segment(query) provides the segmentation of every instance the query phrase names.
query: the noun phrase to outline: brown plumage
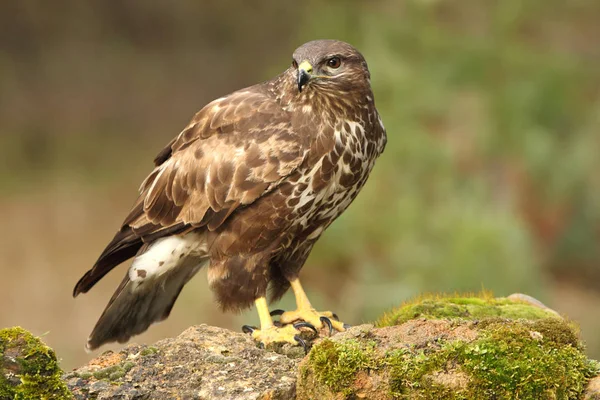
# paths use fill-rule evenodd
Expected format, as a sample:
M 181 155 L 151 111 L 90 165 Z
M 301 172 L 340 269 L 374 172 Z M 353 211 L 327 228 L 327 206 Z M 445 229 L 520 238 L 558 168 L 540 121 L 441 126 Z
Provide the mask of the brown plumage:
M 116 266 L 134 256 L 134 262 L 100 318 L 88 341 L 89 349 L 111 341 L 123 342 L 147 329 L 151 323 L 166 318 L 184 284 L 203 266 L 207 265 L 210 284 L 223 310 L 238 310 L 248 307 L 271 286 L 271 299 L 279 299 L 289 287 L 289 281 L 295 278 L 323 230 L 347 208 L 365 182 L 386 141 L 385 131 L 375 107 L 366 62 L 358 51 L 346 43 L 330 40 L 308 42 L 295 51 L 293 65 L 274 79 L 233 93 L 210 103 L 197 113 L 187 127 L 162 150 L 155 159 L 155 168 L 141 185 L 139 197 L 120 229 L 93 266 L 75 285 L 74 296 L 84 293 Z M 303 61 L 309 62 L 311 77 L 306 79 L 306 71 L 297 67 Z

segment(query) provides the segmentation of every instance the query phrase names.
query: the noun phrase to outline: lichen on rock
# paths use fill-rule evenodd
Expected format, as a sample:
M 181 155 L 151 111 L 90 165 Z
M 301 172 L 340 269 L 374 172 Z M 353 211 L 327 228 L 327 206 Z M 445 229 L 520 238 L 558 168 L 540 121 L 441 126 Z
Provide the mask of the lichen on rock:
M 19 327 L 15 327 L 0 330 L 0 399 L 69 399 L 73 397 L 61 379 L 62 372 L 58 365 L 57 359 L 54 351 L 37 338 L 27 331 Z
M 201 325 L 191 327 L 175 338 L 164 339 L 150 346 L 132 344 L 125 347 L 119 352 L 106 352 L 86 365 L 64 375 L 65 380 L 77 399 L 95 398 L 100 399 L 120 398 L 125 399 L 194 399 L 286 400 L 295 398 L 296 371 L 299 359 L 259 349 L 250 336 L 211 326 Z

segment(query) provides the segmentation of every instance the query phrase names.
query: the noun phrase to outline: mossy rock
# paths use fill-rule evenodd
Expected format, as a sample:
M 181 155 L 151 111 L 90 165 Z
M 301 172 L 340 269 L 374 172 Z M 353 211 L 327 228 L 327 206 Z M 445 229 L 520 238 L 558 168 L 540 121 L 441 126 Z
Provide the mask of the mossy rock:
M 398 325 L 410 320 L 418 318 L 433 319 L 457 319 L 476 320 L 497 317 L 512 319 L 522 319 L 533 320 L 556 317 L 560 317 L 556 312 L 546 307 L 538 301 L 528 296 L 522 295 L 514 295 L 507 298 L 494 298 L 491 293 L 483 292 L 474 296 L 450 295 L 425 295 L 402 304 L 386 313 L 375 322 L 376 326 L 380 327 Z
M 297 388 L 299 399 L 350 399 L 357 398 L 380 399 L 528 399 L 545 400 L 580 399 L 588 381 L 599 373 L 598 363 L 586 357 L 575 326 L 551 311 L 522 301 L 484 297 L 453 297 L 423 298 L 393 310 L 378 321 L 378 325 L 391 325 L 376 328 L 372 325 L 363 325 L 317 343 L 300 366 Z M 416 319 L 407 318 L 412 314 Z
M 39 339 L 20 327 L 15 327 L 0 330 L 0 399 L 69 399 L 73 397 L 61 379 L 62 372 L 59 367 L 55 353 Z

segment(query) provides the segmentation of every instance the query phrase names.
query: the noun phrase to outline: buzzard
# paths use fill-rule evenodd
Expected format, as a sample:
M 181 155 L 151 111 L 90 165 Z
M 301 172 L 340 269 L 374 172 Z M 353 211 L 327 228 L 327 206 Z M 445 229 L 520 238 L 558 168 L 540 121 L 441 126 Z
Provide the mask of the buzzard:
M 311 305 L 300 283 L 299 273 L 313 246 L 323 232 L 351 203 L 365 183 L 386 142 L 386 133 L 375 105 L 370 83 L 370 74 L 364 57 L 351 45 L 337 40 L 319 40 L 306 43 L 294 52 L 291 66 L 272 80 L 237 91 L 209 103 L 196 114 L 186 128 L 156 156 L 154 169 L 141 185 L 139 197 L 121 227 L 93 266 L 75 285 L 73 296 L 87 292 L 114 267 L 133 257 L 131 266 L 93 329 L 86 346 L 90 350 L 112 341 L 124 342 L 134 335 L 142 333 L 153 323 L 167 318 L 183 286 L 203 267 L 207 269 L 209 284 L 223 310 L 237 311 L 255 304 L 260 318 L 260 329 L 245 326 L 245 330 L 261 343 L 284 342 L 303 344 L 298 335 L 300 326 L 344 330 L 344 325 L 330 312 L 318 312 Z M 291 287 L 296 298 L 297 311 L 280 312 L 280 324 L 273 324 L 266 297 L 269 288 L 271 302 L 278 299 Z

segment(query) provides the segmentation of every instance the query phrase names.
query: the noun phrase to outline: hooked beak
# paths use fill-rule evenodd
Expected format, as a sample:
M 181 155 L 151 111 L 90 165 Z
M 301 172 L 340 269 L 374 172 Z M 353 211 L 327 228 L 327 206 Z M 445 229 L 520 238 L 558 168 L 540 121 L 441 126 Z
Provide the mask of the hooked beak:
M 297 82 L 299 91 L 302 92 L 303 89 L 312 77 L 313 67 L 306 59 L 299 64 L 298 69 Z

